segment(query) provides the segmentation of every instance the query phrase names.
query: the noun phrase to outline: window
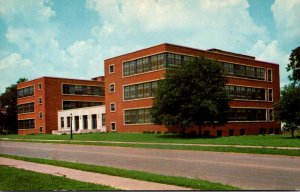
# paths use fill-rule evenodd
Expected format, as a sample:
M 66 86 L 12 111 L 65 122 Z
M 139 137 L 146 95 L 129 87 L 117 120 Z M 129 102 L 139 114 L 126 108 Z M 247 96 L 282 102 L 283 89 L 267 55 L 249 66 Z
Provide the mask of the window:
M 63 101 L 63 110 L 70 109 L 79 108 L 86 107 L 95 106 L 99 106 L 105 104 L 102 102 L 92 102 L 76 101 Z
M 273 101 L 273 89 L 271 88 L 269 89 L 268 90 L 268 101 L 271 102 Z
M 115 122 L 111 122 L 111 125 L 110 123 L 111 127 L 110 125 L 111 131 L 116 131 L 116 123 Z
M 105 95 L 104 91 L 104 87 L 96 86 L 78 85 L 67 84 L 63 84 L 63 94 L 68 95 L 90 95 L 99 96 L 103 96 Z
M 245 78 L 261 80 L 265 80 L 265 69 L 263 68 L 254 67 L 250 66 L 246 66 L 242 65 L 223 62 L 224 72 L 225 75 L 240 77 Z
M 18 114 L 22 114 L 35 112 L 34 111 L 34 102 L 31 103 L 23 104 L 17 106 L 17 108 Z
M 97 115 L 95 114 L 93 114 L 91 115 L 92 119 L 92 129 L 97 129 Z
M 115 91 L 115 84 L 113 83 L 109 85 L 109 89 L 110 93 L 116 92 Z
M 20 98 L 24 97 L 33 96 L 34 94 L 34 86 L 29 86 L 31 87 L 28 87 L 17 90 L 17 97 Z
M 38 100 L 40 105 L 41 103 L 42 105 L 42 98 L 40 96 Z
M 266 109 L 245 108 L 230 108 L 228 112 L 228 121 L 266 121 Z
M 71 127 L 71 123 L 72 119 L 69 115 L 67 118 L 67 127 Z
M 43 113 L 41 112 L 39 112 L 39 119 L 42 119 L 43 117 Z
M 35 120 L 33 119 L 28 119 L 24 120 L 19 120 L 18 123 L 18 129 L 31 129 L 35 128 Z
M 40 82 L 38 85 L 38 90 L 41 90 L 42 88 L 42 84 Z
M 154 95 L 157 89 L 158 85 L 158 81 L 155 81 L 151 82 L 143 83 L 132 85 L 124 86 L 124 100 L 140 99 L 143 98 L 154 97 Z
M 260 88 L 246 87 L 230 85 L 226 85 L 226 91 L 230 99 L 234 99 L 251 100 L 256 100 L 265 101 L 266 97 L 265 96 L 265 91 L 267 91 L 263 88 Z
M 125 120 L 125 124 L 140 124 L 151 123 L 150 108 L 144 108 L 142 109 L 135 109 L 125 110 L 124 112 Z
M 274 110 L 273 109 L 269 109 L 269 115 L 268 113 L 269 121 L 274 121 Z
M 64 117 L 61 117 L 60 120 L 61 128 L 64 128 Z
M 43 131 L 43 127 L 41 125 L 39 128 L 39 132 L 42 133 Z
M 83 123 L 83 129 L 88 129 L 88 116 L 87 115 L 83 115 L 82 117 Z
M 101 116 L 102 120 L 102 126 L 105 126 L 106 124 L 106 116 L 104 112 Z
M 163 54 L 159 54 L 151 56 L 140 58 L 135 60 L 129 61 L 123 63 L 123 76 L 127 76 L 137 74 L 155 70 L 162 69 L 164 66 L 166 62 L 165 60 L 166 56 L 166 53 L 161 53 Z
M 266 70 L 268 71 L 268 76 L 267 79 L 268 77 L 268 82 L 272 82 L 272 69 L 270 69 Z
M 111 74 L 115 72 L 114 64 L 110 65 L 109 66 L 109 74 Z
M 116 108 L 115 107 L 115 103 L 111 103 L 110 106 L 110 112 L 115 112 Z

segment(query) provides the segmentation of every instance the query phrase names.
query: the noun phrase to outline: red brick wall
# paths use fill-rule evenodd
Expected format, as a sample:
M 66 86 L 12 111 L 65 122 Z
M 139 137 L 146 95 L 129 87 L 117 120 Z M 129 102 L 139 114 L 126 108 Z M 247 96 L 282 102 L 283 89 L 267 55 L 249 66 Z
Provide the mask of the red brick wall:
M 18 89 L 31 85 L 35 85 L 35 92 L 34 96 L 23 98 L 18 99 L 17 103 L 20 104 L 35 101 L 35 109 L 34 113 L 21 115 L 18 115 L 18 120 L 24 119 L 31 118 L 35 119 L 36 124 L 35 129 L 21 130 L 18 131 L 19 134 L 24 134 L 39 133 L 39 126 L 43 127 L 43 133 L 52 133 L 52 130 L 58 130 L 57 123 L 58 125 L 57 112 L 58 110 L 62 110 L 62 101 L 67 100 L 97 102 L 104 102 L 105 97 L 101 96 L 91 96 L 69 95 L 62 95 L 62 84 L 65 83 L 85 85 L 100 86 L 104 86 L 104 82 L 99 81 L 85 80 L 68 79 L 47 77 L 44 77 L 22 83 L 17 86 Z M 42 96 L 42 105 L 38 105 L 38 98 Z M 41 119 L 38 118 L 39 112 L 43 112 L 43 118 Z M 38 91 L 38 83 L 42 83 L 42 89 Z
M 109 59 L 105 60 L 105 76 L 106 80 L 105 83 L 106 99 L 105 97 L 106 105 L 106 126 L 108 131 L 110 131 L 110 122 L 116 122 L 116 131 L 121 132 L 132 132 L 155 131 L 159 131 L 163 132 L 170 131 L 180 131 L 177 129 L 168 129 L 163 126 L 150 124 L 140 125 L 124 125 L 124 109 L 150 107 L 152 106 L 152 98 L 128 101 L 123 101 L 123 85 L 138 83 L 162 79 L 165 72 L 164 70 L 160 70 L 152 72 L 148 72 L 127 77 L 122 77 L 122 63 L 126 61 L 135 59 L 167 51 L 182 54 L 202 56 L 204 57 L 213 58 L 217 60 L 260 67 L 264 67 L 267 74 L 267 68 L 271 68 L 273 75 L 273 82 L 235 78 L 229 78 L 229 84 L 268 88 L 273 88 L 273 102 L 269 102 L 263 101 L 259 102 L 253 101 L 234 101 L 229 104 L 233 107 L 250 107 L 273 108 L 274 102 L 278 101 L 280 96 L 279 75 L 279 65 L 271 63 L 259 61 L 247 58 L 227 55 L 179 46 L 167 44 L 163 44 L 161 45 L 155 46 Z M 245 123 L 239 122 L 241 123 L 229 123 L 222 127 L 216 128 L 203 128 L 203 131 L 210 130 L 212 135 L 216 135 L 216 130 L 223 130 L 223 135 L 229 135 L 229 129 L 234 129 L 235 135 L 239 135 L 240 129 L 245 127 L 246 131 L 246 134 L 257 134 L 260 128 L 279 128 L 280 124 L 277 122 L 265 122 L 261 123 L 257 122 Z M 116 91 L 113 93 L 109 93 L 109 84 L 114 83 Z M 110 112 L 110 103 L 116 103 L 116 112 Z M 115 72 L 109 75 L 109 65 L 114 64 L 115 68 Z M 187 129 L 187 133 L 193 131 L 198 132 L 197 128 L 193 129 Z

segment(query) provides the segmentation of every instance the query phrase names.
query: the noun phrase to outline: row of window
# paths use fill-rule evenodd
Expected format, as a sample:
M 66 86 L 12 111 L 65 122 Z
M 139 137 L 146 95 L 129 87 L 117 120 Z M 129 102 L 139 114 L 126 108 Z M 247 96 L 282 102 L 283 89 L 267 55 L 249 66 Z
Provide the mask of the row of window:
M 68 94 L 85 95 L 89 95 L 104 96 L 104 87 L 95 86 L 77 85 L 67 84 L 63 84 L 63 94 Z
M 151 123 L 150 108 L 143 108 L 141 109 L 137 109 L 125 110 L 124 115 L 125 113 L 125 124 L 140 124 Z
M 241 108 L 230 108 L 228 114 L 228 121 L 266 121 L 267 119 L 266 112 L 268 111 L 265 109 L 261 109 Z M 125 124 L 140 124 L 151 123 L 151 121 L 150 108 L 145 108 L 141 109 L 133 109 L 125 110 L 124 112 L 125 120 Z M 269 122 L 274 120 L 274 110 L 269 108 L 268 113 L 268 118 Z
M 230 108 L 228 114 L 228 121 L 265 121 L 267 120 L 266 115 L 266 109 L 259 109 L 241 108 Z M 273 120 L 273 110 L 270 109 L 269 112 L 269 120 Z
M 151 56 L 150 56 L 126 62 L 123 63 L 123 76 L 128 76 L 145 72 L 152 71 L 166 67 L 178 66 L 185 62 L 191 62 L 195 60 L 195 57 L 177 54 L 171 53 L 163 53 Z M 230 63 L 226 62 L 222 62 L 224 69 L 224 74 L 230 76 L 240 77 L 245 78 L 261 80 L 265 80 L 265 69 L 263 68 L 248 66 Z M 268 81 L 272 81 L 272 70 L 268 68 Z M 114 65 L 109 65 L 109 73 L 114 73 Z
M 164 66 L 166 62 L 166 54 L 164 53 L 160 54 L 157 54 L 155 55 L 142 58 L 126 62 L 123 63 L 123 76 L 127 76 L 141 73 L 149 71 L 152 71 L 164 68 Z
M 34 94 L 34 86 L 29 86 L 31 87 L 28 87 L 17 90 L 17 98 L 27 97 L 29 96 L 33 96 Z
M 34 102 L 31 103 L 23 104 L 17 106 L 18 115 L 19 114 L 21 114 L 34 112 Z
M 264 68 L 260 68 L 248 66 L 241 65 L 224 62 L 223 61 L 224 73 L 225 75 L 239 77 L 253 79 L 261 80 L 265 80 L 265 70 Z
M 230 99 L 236 99 L 253 100 L 258 100 L 265 101 L 265 90 L 266 89 L 262 88 L 244 87 L 240 86 L 226 85 L 226 91 Z
M 154 97 L 154 95 L 157 89 L 158 85 L 158 81 L 152 81 L 154 82 L 150 82 L 137 84 L 132 85 L 124 86 L 124 100 L 140 99 L 141 98 Z
M 18 129 L 30 129 L 35 128 L 35 119 L 27 119 L 25 120 L 19 120 L 18 123 Z
M 86 107 L 95 106 L 99 106 L 105 104 L 102 102 L 92 102 L 76 101 L 63 101 L 63 110 L 70 109 L 79 108 Z

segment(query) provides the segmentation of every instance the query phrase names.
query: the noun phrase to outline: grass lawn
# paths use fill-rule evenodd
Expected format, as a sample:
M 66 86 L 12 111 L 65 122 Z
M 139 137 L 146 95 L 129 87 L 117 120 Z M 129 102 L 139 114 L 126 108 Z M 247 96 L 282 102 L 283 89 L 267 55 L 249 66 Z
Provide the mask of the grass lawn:
M 176 143 L 199 144 L 210 144 L 233 145 L 241 145 L 262 146 L 285 147 L 300 147 L 300 137 L 292 139 L 289 135 L 264 135 L 243 136 L 221 137 L 199 138 L 184 138 L 179 135 L 175 134 L 154 134 L 132 133 L 90 133 L 88 134 L 77 134 L 73 136 L 74 141 L 114 141 L 137 142 L 163 143 Z M 37 135 L 0 135 L 0 138 L 7 138 L 30 139 L 36 139 L 59 140 L 70 140 L 70 135 L 60 135 L 42 134 Z
M 27 190 L 31 191 L 36 190 L 116 190 L 118 189 L 107 186 L 88 183 L 78 181 L 62 177 L 45 174 L 39 173 L 7 166 L 0 165 L 0 190 Z
M 110 167 L 102 166 L 89 165 L 85 164 L 68 162 L 62 161 L 43 159 L 16 156 L 0 154 L 0 156 L 27 161 L 39 163 L 52 165 L 64 167 L 81 170 L 98 173 L 135 179 L 139 180 L 148 181 L 167 184 L 186 187 L 199 190 L 239 190 L 239 188 L 227 185 L 211 182 L 203 180 L 189 178 L 181 177 L 170 176 L 155 174 L 139 171 L 129 170 Z M 7 174 L 2 174 L 2 169 L 0 179 L 2 180 L 2 176 Z M 0 190 L 10 190 L 6 188 L 4 189 L 0 187 Z M 16 182 L 10 181 L 13 183 L 18 183 Z M 46 190 L 52 190 L 52 188 Z M 17 188 L 12 190 L 18 190 Z M 0 185 L 1 186 L 4 184 Z

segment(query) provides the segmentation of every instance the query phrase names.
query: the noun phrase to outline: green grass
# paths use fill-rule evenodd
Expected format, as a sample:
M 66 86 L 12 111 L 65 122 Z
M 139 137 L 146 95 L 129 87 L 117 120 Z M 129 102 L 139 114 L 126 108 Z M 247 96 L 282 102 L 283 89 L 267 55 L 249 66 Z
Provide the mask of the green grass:
M 38 190 L 116 190 L 118 189 L 107 186 L 88 183 L 78 181 L 62 177 L 45 174 L 39 173 L 7 166 L 0 165 L 0 190 L 31 190 L 29 191 Z
M 200 138 L 184 138 L 178 135 L 174 134 L 154 134 L 132 133 L 91 133 L 89 134 L 78 134 L 74 135 L 74 140 L 79 141 L 112 141 L 135 142 L 139 142 L 162 143 L 175 143 L 198 144 L 209 144 L 232 145 L 241 145 L 262 146 L 285 147 L 300 147 L 300 138 L 293 139 L 288 135 L 264 135 L 242 136 L 222 137 Z M 36 139 L 59 140 L 70 140 L 70 135 L 59 135 L 42 134 L 38 135 L 0 135 L 0 138 L 7 138 L 30 139 Z
M 35 158 L 24 157 L 9 155 L 0 154 L 1 157 L 6 157 L 16 159 L 33 162 L 52 165 L 64 167 L 92 172 L 99 173 L 116 176 L 131 178 L 139 180 L 148 181 L 185 187 L 200 190 L 239 190 L 239 188 L 231 186 L 218 183 L 211 182 L 203 180 L 188 178 L 162 175 L 144 172 L 140 171 L 128 170 L 110 167 L 102 166 L 89 165 L 85 164 L 68 162 L 62 161 L 43 159 Z

